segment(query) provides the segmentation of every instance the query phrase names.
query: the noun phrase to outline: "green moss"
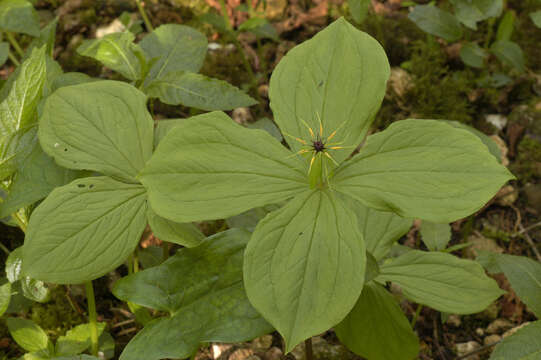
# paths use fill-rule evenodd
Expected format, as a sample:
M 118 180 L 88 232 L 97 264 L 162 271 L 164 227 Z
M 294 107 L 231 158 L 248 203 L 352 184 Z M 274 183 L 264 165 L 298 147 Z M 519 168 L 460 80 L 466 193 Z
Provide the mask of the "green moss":
M 511 170 L 520 181 L 524 183 L 541 179 L 541 143 L 526 136 L 519 144 L 517 148 L 517 156 L 510 166 Z

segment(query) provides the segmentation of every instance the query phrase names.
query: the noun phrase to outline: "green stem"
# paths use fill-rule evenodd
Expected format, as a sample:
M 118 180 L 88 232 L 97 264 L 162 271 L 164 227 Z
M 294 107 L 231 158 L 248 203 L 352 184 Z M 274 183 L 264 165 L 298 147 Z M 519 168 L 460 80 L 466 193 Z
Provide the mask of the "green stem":
M 94 291 L 92 281 L 87 281 L 85 285 L 87 299 L 90 328 L 91 348 L 91 352 L 93 356 L 98 356 L 98 339 L 97 316 L 95 300 Z
M 421 311 L 423 307 L 423 305 L 419 304 L 413 318 L 412 319 L 411 323 L 411 327 L 414 328 L 419 316 Z
M 1 243 L 0 244 L 0 249 L 1 249 L 8 255 L 10 254 L 10 250 L 5 246 Z
M 27 222 L 17 213 L 13 213 L 12 216 L 17 223 L 21 230 L 25 233 L 26 233 L 27 227 Z
M 233 27 L 230 20 L 229 15 L 228 17 L 226 6 L 224 0 L 219 0 L 222 16 L 224 19 L 225 24 L 227 29 L 232 32 L 233 31 Z
M 484 48 L 486 50 L 489 48 L 492 38 L 494 30 L 495 18 L 490 18 L 488 21 L 488 31 L 487 35 L 485 39 Z
M 139 265 L 138 258 L 136 252 L 134 252 L 133 255 L 133 273 L 137 273 L 139 270 Z
M 145 11 L 143 6 L 141 0 L 135 0 L 137 7 L 149 32 L 151 32 L 155 29 L 154 28 L 148 16 Z
M 25 54 L 21 47 L 11 32 L 6 32 L 6 35 L 8 40 L 11 44 L 20 57 L 24 57 Z
M 8 57 L 14 65 L 18 67 L 19 65 L 20 67 L 20 63 L 15 56 L 10 50 L 8 53 Z

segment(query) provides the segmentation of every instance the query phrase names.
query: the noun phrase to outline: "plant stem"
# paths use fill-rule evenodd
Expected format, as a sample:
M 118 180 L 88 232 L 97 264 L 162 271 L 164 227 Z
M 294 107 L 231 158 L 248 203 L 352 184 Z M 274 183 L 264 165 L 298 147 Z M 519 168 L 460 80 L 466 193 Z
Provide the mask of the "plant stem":
M 423 307 L 424 306 L 420 304 L 419 303 L 415 314 L 411 321 L 411 327 L 414 328 L 419 316 L 421 311 Z
M 8 40 L 11 44 L 17 53 L 22 57 L 24 56 L 24 52 L 15 38 L 11 32 L 6 32 L 6 35 Z
M 92 281 L 87 281 L 85 285 L 87 299 L 90 328 L 91 348 L 91 352 L 93 356 L 98 356 L 98 337 L 97 320 L 97 316 L 95 300 L 94 291 Z
M 27 226 L 27 222 L 17 213 L 13 213 L 12 216 L 17 223 L 21 230 L 25 233 L 26 233 Z
M 488 32 L 486 38 L 485 37 L 484 49 L 488 50 L 490 43 L 491 42 L 494 30 L 495 18 L 491 18 L 489 19 L 488 20 Z
M 10 250 L 7 247 L 1 243 L 0 244 L 0 249 L 1 249 L 8 255 L 10 254 Z
M 133 255 L 133 273 L 137 273 L 139 270 L 139 265 L 138 258 L 136 252 L 134 252 Z
M 230 20 L 229 15 L 228 17 L 226 6 L 224 0 L 219 0 L 222 16 L 224 19 L 224 21 L 228 30 L 232 32 L 233 32 L 233 27 Z
M 155 29 L 154 28 L 148 16 L 145 11 L 143 6 L 141 0 L 135 0 L 137 7 L 149 32 L 151 32 Z
M 313 360 L 313 353 L 312 342 L 311 338 L 309 338 L 305 340 L 305 352 L 306 360 Z
M 20 63 L 15 56 L 10 50 L 8 53 L 8 57 L 16 67 L 20 66 Z

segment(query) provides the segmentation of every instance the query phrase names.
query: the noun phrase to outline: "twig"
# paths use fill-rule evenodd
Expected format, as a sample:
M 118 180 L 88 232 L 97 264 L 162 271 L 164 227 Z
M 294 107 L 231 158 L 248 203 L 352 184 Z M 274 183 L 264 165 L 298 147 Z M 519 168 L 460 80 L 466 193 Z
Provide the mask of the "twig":
M 133 332 L 137 331 L 137 327 L 131 327 L 133 328 L 129 328 L 125 330 L 123 330 L 116 334 L 118 336 L 122 336 L 130 333 Z
M 524 227 L 519 231 L 511 235 L 511 237 L 516 237 L 537 227 L 541 226 L 541 221 L 534 224 L 524 228 Z
M 470 356 L 478 353 L 488 349 L 489 348 L 496 345 L 502 341 L 503 339 L 499 340 L 499 341 L 485 345 L 468 353 L 458 357 L 454 360 L 460 360 L 465 359 Z
M 523 232 L 523 235 L 526 240 L 531 247 L 537 258 L 541 263 L 541 255 L 536 245 L 528 233 L 524 228 L 522 224 L 519 224 L 520 231 Z
M 129 319 L 121 322 L 115 323 L 117 324 L 112 325 L 112 328 L 121 327 L 128 324 L 134 323 L 136 321 L 133 319 Z
M 11 44 L 15 50 L 19 55 L 19 56 L 24 57 L 25 53 L 24 52 L 15 38 L 11 32 L 7 32 L 5 33 L 8 40 Z

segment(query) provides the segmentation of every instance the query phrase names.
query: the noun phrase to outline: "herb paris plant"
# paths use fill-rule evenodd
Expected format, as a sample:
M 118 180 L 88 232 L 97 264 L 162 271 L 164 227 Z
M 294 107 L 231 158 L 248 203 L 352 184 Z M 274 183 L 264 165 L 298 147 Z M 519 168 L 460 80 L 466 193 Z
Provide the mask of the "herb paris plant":
M 360 153 L 349 159 L 351 152 L 341 148 L 331 152 L 334 161 L 319 155 L 320 167 L 310 158 L 302 158 L 303 142 L 311 145 L 311 134 L 321 130 L 321 136 L 345 148 L 356 146 L 366 134 L 383 98 L 389 73 L 389 67 L 384 51 L 375 40 L 340 18 L 313 38 L 290 51 L 273 72 L 269 92 L 276 123 L 288 137 L 289 150 L 265 132 L 243 128 L 233 123 L 225 114 L 216 112 L 188 119 L 169 131 L 138 177 L 147 189 L 151 206 L 161 217 L 180 222 L 225 218 L 259 206 L 289 200 L 285 206 L 267 215 L 256 227 L 244 255 L 244 282 L 250 302 L 285 338 L 287 351 L 306 338 L 335 326 L 351 311 L 363 289 L 366 265 L 365 244 L 350 202 L 408 217 L 438 222 L 449 222 L 464 217 L 481 208 L 512 175 L 496 161 L 479 138 L 469 132 L 436 120 L 406 120 L 393 124 L 385 131 L 369 136 Z M 494 300 L 501 293 L 492 291 L 484 303 Z M 471 271 L 481 278 L 485 278 L 478 267 Z M 395 281 L 388 275 L 380 281 Z M 465 311 L 479 311 L 478 305 Z

